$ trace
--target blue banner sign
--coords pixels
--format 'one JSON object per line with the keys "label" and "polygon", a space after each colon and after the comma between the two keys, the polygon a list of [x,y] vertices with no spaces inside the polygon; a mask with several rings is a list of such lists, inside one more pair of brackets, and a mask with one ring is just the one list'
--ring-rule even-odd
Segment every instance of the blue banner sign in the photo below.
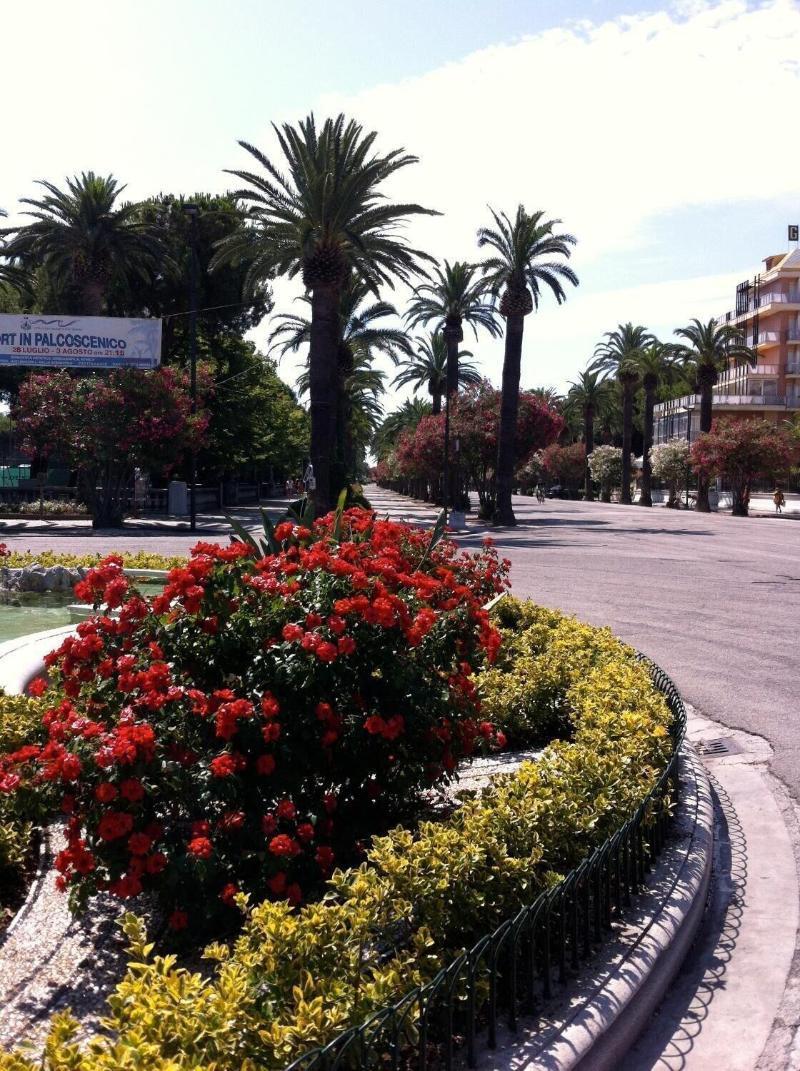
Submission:
{"label": "blue banner sign", "polygon": [[0,366],[80,368],[105,368],[128,367],[151,369],[160,365],[161,349],[161,319],[140,319],[0,314]]}

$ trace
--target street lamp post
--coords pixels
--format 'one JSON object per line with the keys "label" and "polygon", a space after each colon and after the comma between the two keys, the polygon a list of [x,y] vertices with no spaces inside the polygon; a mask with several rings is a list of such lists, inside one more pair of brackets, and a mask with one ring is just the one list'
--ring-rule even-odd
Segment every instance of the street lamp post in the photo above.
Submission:
{"label": "street lamp post", "polygon": [[[692,408],[683,405],[682,409],[686,412],[687,418],[687,447],[691,448],[691,420]],[[690,467],[688,453],[687,454],[685,489],[685,508],[689,510],[689,479]]]}
{"label": "street lamp post", "polygon": [[[197,257],[198,206],[194,204],[186,204],[183,208],[190,220],[189,241],[190,258],[189,271],[189,342],[191,409],[192,418],[196,415],[197,409]],[[196,531],[196,460],[196,451],[192,445],[190,461],[190,531]]]}

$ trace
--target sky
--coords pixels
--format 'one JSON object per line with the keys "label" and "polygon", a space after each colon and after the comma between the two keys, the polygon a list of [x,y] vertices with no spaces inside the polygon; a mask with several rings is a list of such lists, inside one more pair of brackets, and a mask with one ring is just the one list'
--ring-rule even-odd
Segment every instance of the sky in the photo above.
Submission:
{"label": "sky", "polygon": [[[556,220],[578,239],[571,261],[581,283],[560,307],[546,297],[525,325],[522,386],[565,386],[585,367],[603,333],[626,321],[642,322],[664,339],[693,316],[706,319],[731,307],[736,283],[754,274],[764,256],[787,249],[786,224],[800,222],[800,0],[686,0],[654,7],[641,0],[309,0],[103,0],[11,2],[2,10],[5,105],[0,122],[0,205],[14,218],[19,198],[34,195],[37,177],[56,182],[83,169],[115,174],[133,200],[159,193],[223,192],[234,182],[223,169],[247,166],[237,140],[244,139],[271,153],[276,149],[270,123],[345,112],[379,133],[378,146],[385,151],[402,146],[420,159],[393,179],[387,193],[439,210],[443,215],[415,221],[406,232],[410,242],[439,258],[477,260],[476,229],[490,223],[488,206],[513,214],[519,202]],[[503,341],[466,339],[485,375],[499,384]],[[275,288],[276,312],[292,311],[297,288],[280,282]],[[279,372],[293,383],[297,358],[287,357]],[[402,309],[408,293],[385,294]],[[403,395],[393,391],[384,403],[390,410]],[[253,335],[265,346],[267,321]]]}

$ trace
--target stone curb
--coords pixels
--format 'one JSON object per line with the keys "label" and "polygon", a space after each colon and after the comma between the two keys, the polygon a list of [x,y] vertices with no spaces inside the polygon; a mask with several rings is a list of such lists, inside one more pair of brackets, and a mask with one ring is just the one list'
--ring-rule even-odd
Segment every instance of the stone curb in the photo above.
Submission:
{"label": "stone curb", "polygon": [[704,769],[692,748],[684,743],[680,758],[680,798],[675,817],[673,843],[666,846],[644,892],[637,897],[631,919],[626,919],[623,932],[603,946],[555,1010],[551,1009],[534,1033],[502,1031],[495,1052],[485,1051],[477,1066],[485,1071],[619,1071],[625,1056],[657,1009],[697,934],[706,907],[713,862],[714,805],[710,784]]}

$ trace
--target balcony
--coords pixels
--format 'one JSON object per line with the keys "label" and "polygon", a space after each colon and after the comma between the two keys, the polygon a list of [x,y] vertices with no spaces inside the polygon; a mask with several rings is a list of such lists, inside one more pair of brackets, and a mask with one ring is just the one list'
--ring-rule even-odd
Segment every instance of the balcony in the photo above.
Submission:
{"label": "balcony", "polygon": [[786,370],[786,375],[800,375],[800,362],[796,361],[790,362],[787,363]]}
{"label": "balcony", "polygon": [[757,311],[763,311],[772,305],[800,304],[800,289],[793,289],[784,293],[761,293],[758,298],[749,298],[746,309],[737,314],[736,310],[727,310],[716,318],[718,324],[733,323],[739,318]]}
{"label": "balcony", "polygon": [[747,395],[713,395],[713,402],[715,407],[759,407],[763,406],[770,407],[786,407],[787,401],[785,396],[768,396],[745,394]]}
{"label": "balcony", "polygon": [[786,339],[791,342],[796,341],[800,341],[800,327],[796,326],[787,329],[786,334]]}
{"label": "balcony", "polygon": [[760,363],[745,370],[748,376],[777,376],[779,373],[779,366],[775,364],[762,364]]}

